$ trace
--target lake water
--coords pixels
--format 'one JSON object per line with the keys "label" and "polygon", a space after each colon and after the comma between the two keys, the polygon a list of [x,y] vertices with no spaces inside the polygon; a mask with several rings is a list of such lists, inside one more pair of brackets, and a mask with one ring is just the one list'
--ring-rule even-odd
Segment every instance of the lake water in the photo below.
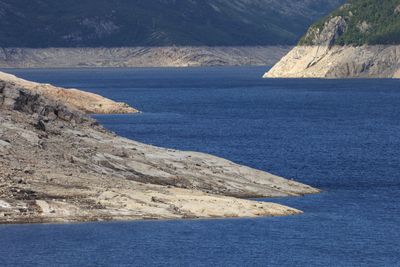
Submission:
{"label": "lake water", "polygon": [[400,266],[400,80],[264,80],[260,78],[266,68],[247,67],[243,68],[144,69],[60,70],[8,70],[24,78],[69,87],[76,87],[128,103],[142,111],[140,115],[96,116],[102,124],[121,135],[150,144],[180,149],[206,152],[324,189],[322,194],[298,198],[286,198],[273,200],[305,211],[304,215],[291,217],[247,219],[113,223],[97,223],[66,225],[44,225],[0,226],[0,266],[58,266],[62,265],[83,266]]}

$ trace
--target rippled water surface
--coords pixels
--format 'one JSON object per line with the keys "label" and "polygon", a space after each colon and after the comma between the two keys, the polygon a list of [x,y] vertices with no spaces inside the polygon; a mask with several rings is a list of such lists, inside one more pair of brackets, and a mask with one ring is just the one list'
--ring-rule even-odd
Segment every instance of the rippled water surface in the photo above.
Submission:
{"label": "rippled water surface", "polygon": [[96,116],[103,125],[121,135],[150,144],[180,149],[206,152],[315,186],[324,190],[323,194],[297,198],[274,199],[274,201],[302,209],[306,214],[294,217],[220,220],[77,224],[73,225],[44,225],[0,226],[0,265],[10,266],[25,265],[58,266],[62,265],[85,266],[348,266],[400,266],[400,80],[264,80],[260,78],[265,69],[257,67],[240,68],[144,69],[58,70],[8,70],[24,78],[69,87],[76,87],[128,103],[142,111],[140,115]]}

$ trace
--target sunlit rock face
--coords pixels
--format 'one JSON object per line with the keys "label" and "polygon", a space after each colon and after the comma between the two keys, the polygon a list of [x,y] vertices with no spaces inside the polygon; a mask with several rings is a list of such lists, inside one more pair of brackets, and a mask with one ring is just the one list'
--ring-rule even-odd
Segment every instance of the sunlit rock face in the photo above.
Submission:
{"label": "sunlit rock face", "polygon": [[[318,190],[306,185],[234,163],[224,159],[201,153],[180,151],[161,148],[143,144],[117,136],[101,127],[97,122],[84,114],[85,110],[72,107],[68,99],[53,98],[51,94],[44,93],[32,86],[43,86],[55,92],[63,89],[26,81],[4,74],[0,81],[0,223],[73,222],[111,220],[210,218],[301,215],[301,211],[277,204],[247,200],[245,198],[296,196],[318,193]],[[84,100],[85,94],[80,97]]]}
{"label": "sunlit rock face", "polygon": [[386,78],[400,78],[400,43],[398,26],[400,22],[398,0],[386,0],[366,5],[364,0],[354,0],[340,7],[324,19],[312,25],[296,47],[284,57],[269,71],[263,76],[267,78]]}

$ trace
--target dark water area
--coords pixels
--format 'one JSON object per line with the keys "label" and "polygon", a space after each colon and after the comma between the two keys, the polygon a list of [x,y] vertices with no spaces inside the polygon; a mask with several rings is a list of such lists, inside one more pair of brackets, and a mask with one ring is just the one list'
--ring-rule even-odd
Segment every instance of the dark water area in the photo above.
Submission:
{"label": "dark water area", "polygon": [[141,110],[142,114],[94,116],[106,127],[126,137],[149,144],[179,149],[206,152],[243,164],[312,185],[323,190],[322,194],[297,198],[271,199],[276,202],[304,210],[304,215],[291,217],[223,220],[99,223],[68,225],[46,225],[0,226],[0,265],[11,266],[193,266],[400,266],[400,80],[298,80],[284,79],[266,80],[260,79],[266,68],[254,67],[233,68],[149,69],[7,70],[24,78],[40,82],[47,82],[66,87],[76,87],[127,103]]}

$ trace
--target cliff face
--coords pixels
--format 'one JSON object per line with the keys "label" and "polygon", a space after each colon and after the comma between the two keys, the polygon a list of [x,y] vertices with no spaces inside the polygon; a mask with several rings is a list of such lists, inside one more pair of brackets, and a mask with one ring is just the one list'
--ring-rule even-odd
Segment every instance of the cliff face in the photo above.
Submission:
{"label": "cliff face", "polygon": [[[381,78],[399,78],[400,68],[400,42],[396,39],[399,35],[394,33],[400,30],[400,15],[398,11],[400,1],[388,0],[377,2],[372,1],[369,6],[365,1],[353,0],[343,6],[322,21],[312,26],[297,46],[284,57],[269,71],[263,76],[267,78],[354,78],[358,77]],[[366,16],[369,14],[376,14],[373,16]]]}
{"label": "cliff face", "polygon": [[260,171],[238,165],[223,159],[200,153],[171,150],[146,145],[116,136],[104,129],[81,112],[28,87],[9,81],[0,81],[0,223],[60,222],[106,220],[163,219],[230,217],[277,216],[299,214],[298,210],[272,203],[258,202],[235,198],[293,196],[319,192],[314,188]]}

